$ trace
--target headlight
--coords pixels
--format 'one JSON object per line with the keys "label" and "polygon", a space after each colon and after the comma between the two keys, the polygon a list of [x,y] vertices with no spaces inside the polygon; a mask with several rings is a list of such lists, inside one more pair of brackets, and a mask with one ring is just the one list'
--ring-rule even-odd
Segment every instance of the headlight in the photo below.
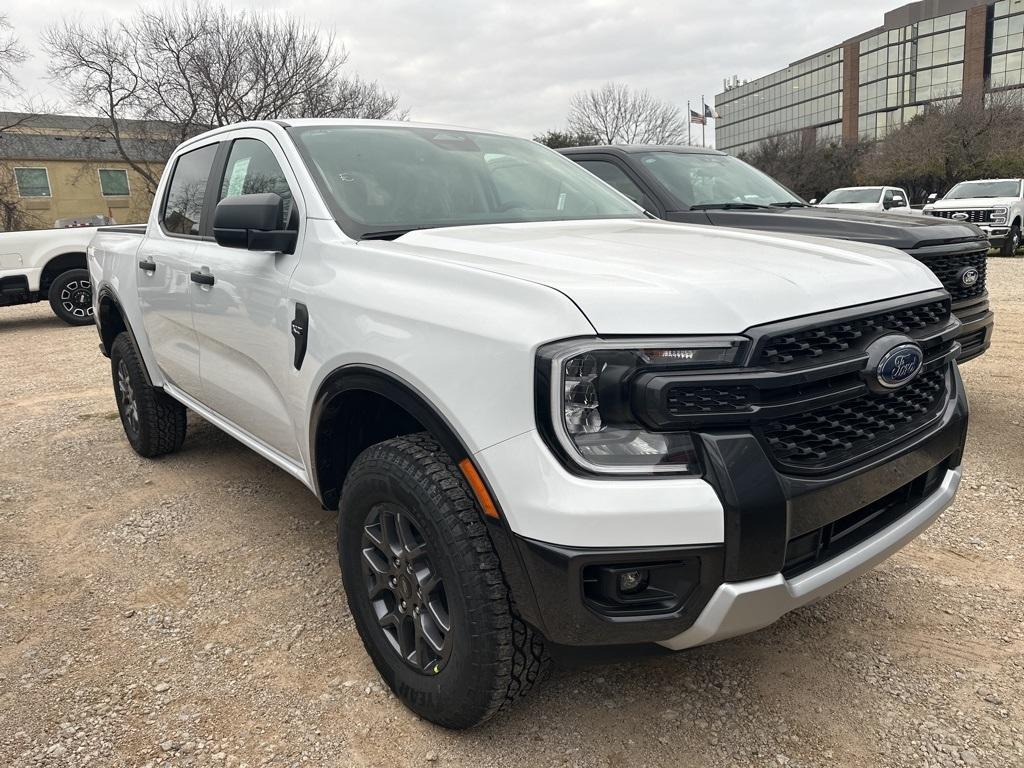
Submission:
{"label": "headlight", "polygon": [[610,341],[596,340],[561,342],[544,347],[538,352],[539,396],[548,406],[544,409],[554,436],[573,462],[592,472],[620,474],[662,473],[699,474],[701,470],[693,438],[688,432],[653,432],[638,422],[631,406],[637,373],[653,371],[704,369],[735,365],[745,340],[739,337],[694,338]]}
{"label": "headlight", "polygon": [[1000,224],[1005,224],[1008,211],[1008,207],[994,207],[992,210],[992,214],[991,223]]}

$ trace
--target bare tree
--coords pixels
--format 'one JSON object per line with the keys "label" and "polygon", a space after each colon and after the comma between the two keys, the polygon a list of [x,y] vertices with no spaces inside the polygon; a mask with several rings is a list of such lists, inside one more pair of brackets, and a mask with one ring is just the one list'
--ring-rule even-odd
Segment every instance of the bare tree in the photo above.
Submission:
{"label": "bare tree", "polygon": [[592,136],[603,144],[685,144],[688,117],[677,107],[657,99],[646,90],[633,90],[621,83],[608,83],[598,89],[580,92],[573,96],[569,107],[568,124],[570,133]]}
{"label": "bare tree", "polygon": [[10,95],[16,91],[14,72],[15,67],[22,63],[27,57],[25,50],[19,45],[5,14],[0,14],[0,95]]}
{"label": "bare tree", "polygon": [[554,149],[571,147],[590,146],[601,144],[595,135],[575,133],[568,131],[549,130],[545,133],[534,137],[534,141]]}
{"label": "bare tree", "polygon": [[77,106],[102,116],[104,124],[124,158],[153,190],[159,179],[132,147],[132,140],[146,142],[149,148],[162,141],[166,147],[165,158],[180,141],[210,128],[247,120],[282,119],[293,117],[405,117],[398,109],[398,96],[345,71],[349,55],[332,37],[299,20],[252,12],[237,12],[197,1],[155,10],[140,9],[132,17],[117,23],[86,24],[80,21],[66,21],[50,27],[44,34],[44,48],[51,57],[50,78],[62,85]]}

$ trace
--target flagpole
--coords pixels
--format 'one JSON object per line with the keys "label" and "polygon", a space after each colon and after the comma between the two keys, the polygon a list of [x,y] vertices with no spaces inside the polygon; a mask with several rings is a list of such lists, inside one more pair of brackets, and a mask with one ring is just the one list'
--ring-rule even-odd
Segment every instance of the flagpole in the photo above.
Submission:
{"label": "flagpole", "polygon": [[687,125],[688,129],[687,144],[692,147],[692,139],[691,135],[692,123],[692,113],[690,101],[688,99],[687,104]]}
{"label": "flagpole", "polygon": [[702,147],[706,147],[706,134],[707,112],[704,95],[702,95],[702,101],[701,99],[702,107],[701,113],[702,115]]}

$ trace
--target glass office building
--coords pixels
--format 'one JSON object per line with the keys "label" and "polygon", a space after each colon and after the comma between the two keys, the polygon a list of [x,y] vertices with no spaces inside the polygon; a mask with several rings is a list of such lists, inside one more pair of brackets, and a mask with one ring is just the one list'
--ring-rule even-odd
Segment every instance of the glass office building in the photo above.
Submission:
{"label": "glass office building", "polygon": [[797,136],[806,141],[880,139],[933,104],[969,98],[993,98],[993,94],[1024,95],[1024,0],[921,0],[886,13],[884,25],[849,39],[837,46],[747,83],[735,79],[714,100],[720,117],[716,124],[716,146],[737,155],[754,148],[761,141],[772,136]]}

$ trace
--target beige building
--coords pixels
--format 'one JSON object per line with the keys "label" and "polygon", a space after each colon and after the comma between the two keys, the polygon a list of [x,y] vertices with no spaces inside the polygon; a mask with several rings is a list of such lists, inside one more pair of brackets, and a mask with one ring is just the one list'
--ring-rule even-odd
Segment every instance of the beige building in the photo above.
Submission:
{"label": "beige building", "polygon": [[[0,113],[0,229],[37,229],[88,223],[140,223],[146,220],[152,200],[149,182],[120,152],[105,121],[99,118],[58,115],[28,115],[17,113]],[[136,122],[125,125],[122,144],[134,163],[158,178],[165,159],[173,147],[173,142],[148,137],[160,134],[151,124]]]}

